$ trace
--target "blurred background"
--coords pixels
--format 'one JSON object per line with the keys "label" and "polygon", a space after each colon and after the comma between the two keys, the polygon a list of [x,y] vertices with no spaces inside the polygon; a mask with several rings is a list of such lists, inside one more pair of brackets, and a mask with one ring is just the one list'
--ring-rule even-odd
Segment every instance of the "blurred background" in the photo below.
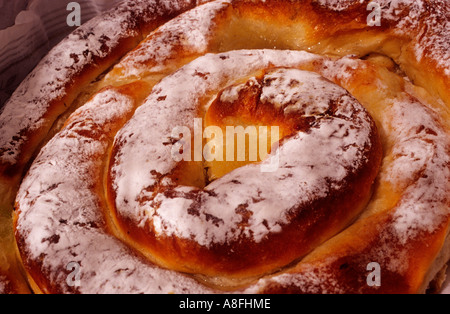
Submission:
{"label": "blurred background", "polygon": [[67,16],[74,11],[67,11],[68,3],[77,2],[80,6],[81,24],[118,4],[122,0],[80,0],[76,1],[64,0],[0,0],[0,110],[20,83],[34,68],[50,49],[77,27],[67,25]]}

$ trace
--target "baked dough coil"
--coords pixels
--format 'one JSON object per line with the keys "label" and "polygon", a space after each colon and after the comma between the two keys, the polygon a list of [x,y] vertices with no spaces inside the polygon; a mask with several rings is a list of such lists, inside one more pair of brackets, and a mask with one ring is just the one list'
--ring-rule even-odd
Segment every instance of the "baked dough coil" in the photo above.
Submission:
{"label": "baked dough coil", "polygon": [[[68,81],[75,85],[70,110],[51,103],[52,95],[41,95],[48,83],[36,77],[44,70],[37,68],[2,113],[2,128],[14,128],[5,122],[16,99],[42,99],[45,113],[28,127],[22,127],[31,121],[25,116],[19,126],[34,136],[15,135],[2,150],[4,170],[1,178],[12,186],[12,169],[28,169],[16,195],[14,225],[18,254],[34,292],[97,293],[215,293],[234,291],[248,293],[423,293],[449,259],[450,175],[448,22],[449,5],[440,1],[374,1],[381,7],[381,27],[367,25],[367,3],[355,1],[213,1],[191,9],[157,28],[127,53],[115,66],[97,79],[85,81],[69,75]],[[279,127],[281,137],[261,161],[240,163],[196,158],[196,142],[185,136],[214,130],[225,134],[228,126]],[[141,16],[147,0],[135,6],[124,4],[117,15],[145,21]],[[200,152],[214,142],[213,156],[231,148],[217,138],[205,145],[201,134]],[[381,285],[368,282],[369,265],[378,265],[381,270]],[[172,4],[164,7],[172,13],[189,8]],[[102,27],[91,35],[102,39]],[[22,102],[22,111],[35,103]],[[25,92],[26,86],[38,86]],[[104,20],[114,23],[106,14]],[[151,13],[164,15],[156,9]]]}

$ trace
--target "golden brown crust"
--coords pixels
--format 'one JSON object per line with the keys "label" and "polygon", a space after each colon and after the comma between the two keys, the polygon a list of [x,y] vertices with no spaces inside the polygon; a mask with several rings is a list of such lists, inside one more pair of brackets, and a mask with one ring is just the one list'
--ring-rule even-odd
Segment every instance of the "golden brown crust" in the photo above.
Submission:
{"label": "golden brown crust", "polygon": [[[179,271],[202,275],[245,279],[255,277],[281,268],[301,258],[324,241],[350,224],[366,205],[371,193],[373,183],[378,172],[382,154],[381,145],[375,124],[369,116],[363,117],[354,112],[350,119],[354,124],[353,128],[361,128],[360,132],[364,132],[362,124],[367,123],[371,126],[365,146],[361,151],[359,166],[351,169],[341,181],[336,189],[330,188],[326,196],[311,197],[306,201],[302,200],[293,201],[288,216],[281,226],[281,231],[269,234],[259,242],[250,237],[240,236],[237,240],[230,239],[225,243],[216,243],[208,245],[174,235],[162,235],[151,222],[148,228],[135,226],[134,221],[114,210],[117,220],[124,233],[146,248],[147,252],[161,261],[164,266]],[[306,115],[303,111],[288,111],[295,99],[279,107],[265,99],[264,89],[270,86],[288,93],[289,90],[272,82],[278,71],[289,73],[289,70],[272,68],[246,83],[244,87],[239,89],[238,100],[222,101],[224,94],[220,92],[208,109],[205,120],[207,124],[223,128],[235,125],[273,125],[281,128],[280,147],[299,132],[313,135],[326,121],[339,120],[344,124],[346,119],[338,112],[351,109],[346,108],[343,101],[349,94],[337,94],[325,99],[331,104],[326,112]],[[162,195],[169,199],[184,198],[192,202],[187,211],[193,216],[206,215],[206,220],[215,215],[203,213],[209,211],[207,197],[221,197],[216,194],[216,189],[210,188],[205,196],[203,187],[187,192],[179,192],[180,183],[173,174],[158,174],[156,181],[160,182],[145,190],[154,196],[145,199],[145,203]],[[265,201],[266,194],[261,192],[252,199],[242,199],[238,207],[225,209],[242,216],[242,221],[235,228],[247,229],[250,219],[253,219],[252,205]],[[327,93],[332,84],[314,77],[306,76],[305,80],[311,81],[300,82],[293,79],[288,85],[303,84],[309,83],[315,89]],[[122,166],[115,161],[124,149],[119,136],[117,140],[118,146],[113,148],[111,169]],[[317,99],[302,102],[306,111],[313,112]],[[110,204],[115,208],[118,191],[110,188]],[[109,184],[114,187],[117,180],[114,170],[110,170]],[[172,177],[177,185],[164,185],[162,181]],[[241,189],[245,190],[246,183],[239,181]],[[360,110],[355,103],[354,111],[360,113]],[[227,165],[228,160],[216,162]],[[159,207],[158,201],[155,201],[155,208]],[[295,167],[293,161],[288,167]],[[175,107],[173,115],[178,115]],[[215,218],[220,226],[220,218]],[[313,97],[305,94],[303,98]],[[190,121],[183,121],[187,126]],[[181,175],[189,176],[182,171]],[[267,176],[261,180],[269,180]],[[294,176],[295,172],[287,175]],[[293,184],[292,189],[298,188]]]}
{"label": "golden brown crust", "polygon": [[[163,5],[157,1],[136,1],[123,4],[80,27],[48,54],[18,89],[11,99],[5,106],[0,124],[4,131],[0,153],[0,171],[5,185],[12,184],[17,184],[17,178],[22,176],[24,169],[58,117],[68,110],[80,92],[133,48],[150,32],[175,16],[196,5],[191,1],[174,1],[169,5]],[[21,122],[16,126],[15,134],[10,131],[11,127],[6,119],[11,119],[15,117],[8,114],[8,109],[14,106],[28,110],[32,107],[35,103],[36,116],[30,117],[28,122]],[[42,78],[38,73],[48,71],[55,77]],[[48,95],[39,95],[47,89],[52,92]],[[89,44],[90,37],[94,37],[94,44]]]}
{"label": "golden brown crust", "polygon": [[[77,104],[72,105],[78,96],[86,87],[130,50],[134,48],[146,35],[160,25],[186,10],[196,5],[194,1],[172,1],[171,4],[163,5],[158,1],[133,1],[123,4],[84,25],[75,31],[52,51],[44,59],[22,84],[2,111],[0,122],[1,133],[0,156],[0,193],[2,200],[0,206],[0,215],[9,217],[16,193],[24,172],[36,156],[36,152],[48,139],[47,135],[54,126],[55,121],[67,111],[74,111]],[[12,236],[0,241],[0,245],[4,248],[11,247]],[[12,250],[8,249],[9,261],[0,267],[15,263]],[[23,117],[21,112],[30,112],[30,117]],[[19,272],[13,276],[21,283]],[[90,38],[96,39],[89,43]]]}
{"label": "golden brown crust", "polygon": [[[58,133],[55,142],[80,136],[102,142],[102,135],[109,126],[108,122],[92,131],[78,130],[90,126],[79,121],[85,117],[94,118],[93,107],[100,106],[102,99],[120,99],[124,96],[136,99],[139,107],[147,94],[159,96],[155,103],[164,103],[166,96],[157,88],[150,94],[150,89],[165,76],[209,52],[218,53],[236,49],[268,48],[304,50],[329,57],[306,56],[307,61],[296,67],[317,73],[345,89],[365,107],[377,124],[383,148],[382,166],[377,172],[381,151],[378,143],[367,157],[368,162],[357,175],[348,177],[340,193],[327,195],[318,206],[326,217],[332,207],[338,219],[314,225],[305,237],[296,237],[298,226],[316,220],[319,211],[313,211],[298,224],[282,225],[287,234],[274,234],[283,239],[263,246],[257,243],[231,247],[215,244],[210,247],[193,243],[176,233],[171,233],[163,239],[148,232],[130,216],[106,213],[99,221],[76,222],[73,226],[65,218],[59,221],[70,226],[44,225],[55,232],[42,239],[30,239],[35,227],[29,220],[46,206],[41,200],[58,198],[69,190],[59,190],[65,181],[58,177],[53,181],[37,169],[46,165],[45,155],[60,158],[50,145],[31,170],[17,198],[16,230],[19,249],[29,274],[43,292],[88,292],[104,274],[85,278],[86,286],[74,289],[64,286],[64,278],[49,279],[63,264],[52,258],[52,253],[64,251],[66,228],[79,227],[87,234],[98,232],[104,236],[114,234],[141,252],[151,247],[150,260],[158,265],[203,275],[229,277],[232,286],[245,286],[243,292],[299,293],[418,293],[427,283],[430,269],[437,267],[439,253],[446,248],[450,221],[449,179],[450,83],[448,46],[450,10],[447,2],[430,0],[376,1],[381,7],[381,27],[368,26],[368,1],[284,0],[261,1],[237,0],[232,2],[217,1],[173,20],[145,38],[135,50],[130,51],[93,89],[113,85],[94,94],[85,111],[83,107],[67,122],[63,133]],[[132,34],[101,58],[105,66],[87,68],[72,76],[73,82],[60,88],[65,91],[59,99],[72,101],[85,86],[141,40],[141,36],[173,16],[173,12],[156,20],[148,20],[153,11],[133,10],[132,23],[126,27]],[[63,102],[52,104],[52,99],[39,121],[39,129],[29,129],[17,138],[21,148],[15,165],[0,171],[5,181],[18,183],[23,169],[63,108]],[[116,210],[124,193],[114,187],[114,175],[106,181],[105,167],[110,174],[125,142],[112,146],[112,138],[104,142],[105,148],[93,156],[102,156],[102,167],[92,169],[107,186],[99,188],[99,203]],[[238,111],[253,119],[258,116],[237,105],[218,110],[219,101],[212,104],[209,123],[222,125]],[[382,286],[367,284],[368,267],[372,263],[379,265],[382,271]],[[164,286],[163,291],[183,291],[183,285],[195,291],[202,290],[201,285],[183,277],[179,286]],[[245,277],[276,272],[253,282],[235,280],[236,272]],[[261,262],[268,253],[286,253],[281,262]],[[158,272],[145,261],[133,275]],[[364,213],[348,229],[328,239],[354,219],[362,208]],[[55,183],[35,195],[35,182]],[[264,112],[256,119],[265,123],[278,114]],[[199,72],[190,79],[211,79],[210,72]],[[378,172],[373,195],[365,207],[374,176]],[[155,291],[136,280],[136,291]],[[315,248],[313,252],[286,269],[277,271]],[[274,119],[288,131],[299,126]],[[172,177],[198,171],[196,164]],[[83,267],[89,269],[96,263],[84,256]],[[136,82],[145,87],[137,95],[131,87]],[[125,16],[131,7],[125,5],[115,13]],[[355,205],[350,213],[339,213],[349,204]],[[43,214],[59,218],[54,208]],[[115,277],[105,281],[105,287],[114,286]],[[249,212],[242,208],[236,214],[244,218]],[[153,199],[145,195],[140,199],[141,205]],[[155,206],[152,219],[162,219]],[[378,135],[373,130],[370,140],[376,144]],[[94,160],[82,156],[80,160],[88,165]],[[245,268],[253,263],[256,269],[249,272]],[[12,152],[6,144],[0,153]],[[205,281],[214,286],[216,282],[213,277]],[[168,199],[176,198],[162,188]],[[14,198],[14,191],[5,193],[6,197]],[[335,199],[340,199],[340,206],[332,206]],[[36,258],[43,244],[48,247]],[[211,263],[220,270],[207,270]],[[113,126],[120,130],[125,120]],[[233,247],[237,255],[226,255]],[[69,244],[78,245],[75,239],[70,238]],[[190,3],[176,12],[194,6]],[[152,192],[149,185],[141,192]],[[214,215],[205,220],[214,223]],[[87,185],[86,194],[94,190]],[[187,193],[183,199],[192,202]],[[183,264],[183,254],[189,261]],[[227,54],[217,55],[226,59]],[[72,95],[69,85],[75,89]]]}

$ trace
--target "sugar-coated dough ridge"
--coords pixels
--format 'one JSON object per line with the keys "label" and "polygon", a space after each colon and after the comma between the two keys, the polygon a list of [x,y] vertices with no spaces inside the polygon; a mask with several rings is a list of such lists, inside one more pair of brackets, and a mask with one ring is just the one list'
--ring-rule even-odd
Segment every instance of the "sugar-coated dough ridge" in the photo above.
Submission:
{"label": "sugar-coated dough ridge", "polygon": [[[342,106],[342,117],[350,116],[351,98],[360,102],[377,123],[385,150],[381,168],[374,187],[374,194],[362,216],[351,226],[319,247],[297,264],[246,284],[239,292],[363,293],[368,292],[418,292],[438,264],[433,264],[447,236],[450,223],[450,125],[448,121],[450,98],[450,4],[445,0],[374,0],[382,9],[380,29],[366,27],[367,2],[358,0],[262,1],[232,0],[214,1],[178,16],[143,39],[145,25],[153,23],[152,16],[173,15],[195,5],[192,1],[170,1],[142,0],[124,2],[119,8],[93,20],[72,34],[51,52],[20,86],[0,115],[0,164],[14,168],[34,131],[50,127],[55,117],[47,118],[53,101],[64,99],[70,86],[86,68],[109,56],[126,39],[143,40],[137,48],[129,52],[101,81],[104,85],[155,81],[172,72],[159,82],[144,102],[123,86],[105,87],[73,114],[64,127],[40,152],[22,183],[16,200],[17,208],[15,225],[17,242],[27,272],[44,292],[121,293],[201,293],[222,292],[187,275],[160,267],[144,258],[139,252],[125,244],[129,238],[116,239],[108,212],[106,169],[110,166],[116,207],[120,215],[141,227],[153,219],[155,231],[179,239],[193,239],[202,247],[214,247],[245,235],[258,244],[270,233],[279,232],[286,223],[293,192],[280,198],[289,185],[272,185],[282,177],[301,178],[308,183],[295,200],[327,194],[326,185],[318,183],[318,172],[302,171],[315,158],[304,155],[294,170],[274,174],[266,184],[260,184],[262,176],[254,175],[254,165],[243,167],[225,177],[229,182],[215,181],[206,188],[203,199],[210,205],[201,214],[208,219],[186,213],[193,199],[148,193],[158,180],[153,173],[163,174],[171,172],[170,147],[158,145],[161,139],[170,136],[173,127],[190,123],[199,113],[188,104],[198,102],[202,95],[235,84],[236,80],[268,67],[293,67],[303,70],[308,81],[314,81],[315,74],[328,80],[322,94],[312,95],[317,112],[327,107],[321,102],[334,92],[350,101]],[[213,36],[225,28],[229,20],[252,16],[245,7],[258,4],[263,11],[277,4],[308,7],[312,19],[325,13],[337,24],[337,13],[359,37],[364,31],[382,42],[378,46],[362,39],[353,56],[340,57],[340,47],[334,47],[337,57],[286,50],[246,50],[217,53]],[[368,128],[362,121],[357,133],[354,122],[343,120],[324,124],[305,141],[305,147],[321,150],[317,163],[322,163],[321,172],[330,174],[328,183],[338,186],[346,173],[356,166],[361,152],[351,144],[365,145]],[[295,96],[282,81],[294,72],[279,70],[272,72],[274,84],[263,89],[262,99],[289,103],[288,108],[295,111]],[[236,208],[259,187],[268,196],[266,209],[257,214],[257,204],[249,204],[253,216],[241,234],[235,227],[243,217],[225,209]],[[365,46],[376,48],[375,54],[385,54],[398,64],[385,68],[355,57]],[[372,288],[365,283],[368,262],[378,262],[384,270],[383,286]],[[80,286],[69,286],[67,265],[78,262],[82,273]],[[299,135],[280,149],[287,165],[299,151],[292,143],[303,137]],[[331,27],[330,33],[318,34],[332,46],[341,44],[333,37],[342,31]],[[240,86],[221,95],[224,101],[237,99]],[[331,140],[324,135],[338,134],[343,125],[349,136]],[[341,164],[337,170],[325,163],[327,156]],[[193,189],[179,186],[176,196],[187,195]],[[320,54],[320,46],[312,41],[304,46]],[[237,181],[249,182],[247,188],[236,188]],[[109,155],[114,147],[119,151],[114,161]],[[340,140],[349,141],[345,151],[341,151]],[[161,159],[149,160],[148,151]],[[389,50],[397,39],[402,45]],[[6,287],[0,275],[0,291]],[[281,9],[272,15],[285,14]],[[185,224],[177,224],[181,216]]]}

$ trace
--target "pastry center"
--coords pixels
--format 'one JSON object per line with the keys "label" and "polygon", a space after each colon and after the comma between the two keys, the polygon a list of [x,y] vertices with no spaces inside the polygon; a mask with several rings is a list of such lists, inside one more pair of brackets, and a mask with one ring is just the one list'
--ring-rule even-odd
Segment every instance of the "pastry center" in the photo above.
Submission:
{"label": "pastry center", "polygon": [[[372,182],[378,172],[381,152],[376,126],[362,106],[344,89],[315,73],[289,67],[279,67],[272,65],[249,71],[233,80],[220,80],[230,76],[221,72],[214,76],[215,63],[205,62],[200,70],[195,62],[156,85],[152,96],[117,136],[110,169],[111,197],[115,204],[118,225],[139,244],[141,250],[159,265],[190,273],[233,278],[257,276],[283,267],[305,255],[320,242],[330,237],[347,225],[362,209],[370,195]],[[186,84],[186,77],[191,78],[190,84]],[[215,55],[204,57],[216,60]],[[152,130],[152,137],[145,131]],[[357,185],[352,182],[364,182]]]}

